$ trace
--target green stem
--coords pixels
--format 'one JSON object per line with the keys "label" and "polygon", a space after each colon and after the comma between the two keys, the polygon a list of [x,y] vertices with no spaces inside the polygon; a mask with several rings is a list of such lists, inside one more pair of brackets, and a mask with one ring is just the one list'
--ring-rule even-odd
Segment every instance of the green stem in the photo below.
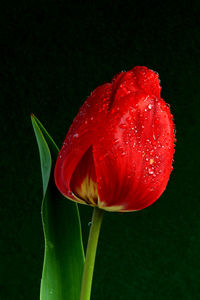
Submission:
{"label": "green stem", "polygon": [[98,207],[94,207],[93,215],[92,220],[92,224],[90,230],[87,248],[86,257],[83,274],[81,292],[80,300],[90,300],[91,289],[92,283],[93,274],[95,259],[98,240],[103,214],[103,210],[99,209]]}

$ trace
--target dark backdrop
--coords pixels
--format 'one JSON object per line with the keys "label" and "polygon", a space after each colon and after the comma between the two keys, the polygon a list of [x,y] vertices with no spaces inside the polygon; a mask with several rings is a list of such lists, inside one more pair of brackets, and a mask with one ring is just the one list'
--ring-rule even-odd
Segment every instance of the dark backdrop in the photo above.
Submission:
{"label": "dark backdrop", "polygon": [[[39,299],[39,289],[43,259],[43,236],[40,215],[42,192],[39,155],[30,120],[30,112],[34,113],[48,130],[60,147],[70,125],[80,106],[94,88],[103,83],[111,80],[113,75],[123,70],[128,70],[137,65],[144,65],[159,72],[162,88],[162,96],[171,106],[177,129],[177,143],[174,166],[167,189],[158,201],[144,210],[134,213],[105,213],[99,244],[93,283],[92,299],[118,300],[127,299],[178,299],[185,300],[198,299],[200,294],[200,224],[199,169],[197,165],[199,161],[199,73],[200,25],[198,1],[160,1],[159,5],[154,6],[152,1],[86,1],[33,1],[29,0],[15,3],[7,2],[1,9],[0,42],[1,52],[0,63],[1,83],[0,93],[1,103],[1,131],[3,135],[1,139],[3,179],[3,185],[0,208],[1,240],[0,254],[1,258],[0,299],[4,300]],[[80,206],[85,245],[86,243],[92,211],[90,207]]]}

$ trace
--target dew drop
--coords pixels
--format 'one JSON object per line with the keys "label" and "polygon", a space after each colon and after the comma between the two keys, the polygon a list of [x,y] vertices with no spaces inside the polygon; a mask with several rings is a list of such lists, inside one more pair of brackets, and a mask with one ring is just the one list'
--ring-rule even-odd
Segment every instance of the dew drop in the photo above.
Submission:
{"label": "dew drop", "polygon": [[129,122],[132,120],[131,116],[130,116],[126,118],[126,121]]}
{"label": "dew drop", "polygon": [[103,109],[104,111],[107,107],[107,103],[104,103],[103,105]]}
{"label": "dew drop", "polygon": [[151,176],[152,175],[154,174],[154,171],[151,169],[149,169],[148,172]]}
{"label": "dew drop", "polygon": [[114,143],[117,143],[121,140],[118,138],[116,139],[114,139]]}
{"label": "dew drop", "polygon": [[74,138],[78,138],[79,136],[78,132],[77,134],[76,132],[73,136]]}
{"label": "dew drop", "polygon": [[118,126],[121,128],[126,128],[128,126],[126,124],[122,123]]}
{"label": "dew drop", "polygon": [[121,146],[119,146],[118,150],[123,152],[123,147]]}
{"label": "dew drop", "polygon": [[150,164],[153,164],[154,160],[152,157],[150,160]]}
{"label": "dew drop", "polygon": [[147,139],[146,142],[149,142],[147,143],[151,144],[151,140]]}
{"label": "dew drop", "polygon": [[148,107],[151,111],[152,106],[150,103],[148,106]]}

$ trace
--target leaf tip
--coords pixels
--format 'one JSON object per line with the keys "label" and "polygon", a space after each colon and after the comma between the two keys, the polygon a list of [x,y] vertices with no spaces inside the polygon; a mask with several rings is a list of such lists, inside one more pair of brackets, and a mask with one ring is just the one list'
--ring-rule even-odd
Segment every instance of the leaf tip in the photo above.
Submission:
{"label": "leaf tip", "polygon": [[35,117],[35,116],[32,112],[30,115],[31,119],[34,119]]}

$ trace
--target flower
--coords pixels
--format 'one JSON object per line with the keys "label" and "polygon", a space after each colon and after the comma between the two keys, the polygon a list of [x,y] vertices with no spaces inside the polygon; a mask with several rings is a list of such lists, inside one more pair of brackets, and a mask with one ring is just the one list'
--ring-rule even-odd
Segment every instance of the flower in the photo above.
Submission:
{"label": "flower", "polygon": [[95,206],[110,211],[134,211],[142,209],[150,205],[158,199],[166,188],[172,168],[174,149],[175,133],[172,114],[169,107],[160,96],[161,89],[158,74],[146,67],[138,66],[127,72],[122,72],[114,77],[111,83],[106,83],[96,88],[82,105],[68,132],[58,157],[55,168],[55,182],[61,193],[68,198],[79,203]]}

